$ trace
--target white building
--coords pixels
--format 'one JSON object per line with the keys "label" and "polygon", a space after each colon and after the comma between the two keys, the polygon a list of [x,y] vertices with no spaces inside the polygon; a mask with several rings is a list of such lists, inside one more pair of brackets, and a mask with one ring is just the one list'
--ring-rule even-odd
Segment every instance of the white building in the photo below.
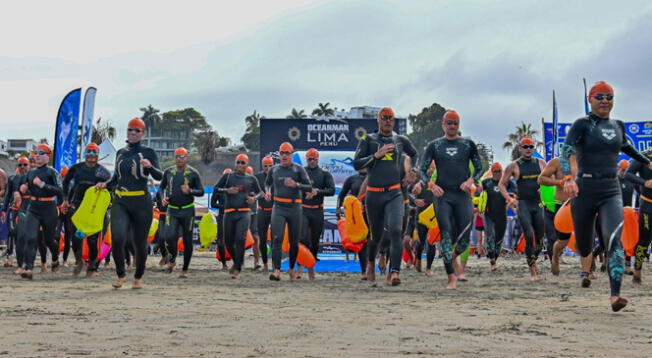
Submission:
{"label": "white building", "polygon": [[7,142],[3,140],[0,140],[0,156],[8,156],[7,149]]}
{"label": "white building", "polygon": [[7,150],[11,151],[22,152],[29,152],[35,150],[37,143],[34,139],[8,139]]}

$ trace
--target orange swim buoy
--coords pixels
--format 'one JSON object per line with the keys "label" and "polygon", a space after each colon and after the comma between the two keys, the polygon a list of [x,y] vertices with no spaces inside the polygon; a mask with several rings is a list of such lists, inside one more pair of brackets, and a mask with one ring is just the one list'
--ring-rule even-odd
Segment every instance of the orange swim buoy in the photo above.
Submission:
{"label": "orange swim buoy", "polygon": [[[230,253],[229,254],[228,249],[225,248],[224,250],[225,250],[226,261],[228,261],[232,259]],[[219,253],[219,250],[217,250],[216,255],[216,259],[219,261],[221,261],[221,257]]]}
{"label": "orange swim buoy", "polygon": [[366,238],[364,241],[356,243],[351,242],[351,241],[347,235],[346,228],[346,223],[344,218],[337,221],[337,225],[341,240],[342,246],[345,250],[356,253],[360,252],[364,246],[367,241]]}
{"label": "orange swim buoy", "polygon": [[526,242],[524,234],[521,234],[519,241],[516,248],[516,252],[519,253],[523,253],[525,252]]}
{"label": "orange swim buoy", "polygon": [[285,226],[284,236],[282,244],[282,252],[286,253],[289,252],[290,248],[287,223]]}
{"label": "orange swim buoy", "polygon": [[555,216],[554,221],[554,225],[557,230],[562,233],[570,233],[574,231],[573,220],[571,210],[571,205],[569,200],[559,209]]}
{"label": "orange swim buoy", "polygon": [[574,231],[571,234],[571,236],[567,245],[567,247],[576,253],[578,253],[576,247],[576,239]]}
{"label": "orange swim buoy", "polygon": [[65,247],[65,237],[63,233],[60,233],[59,244],[59,252],[63,252]]}
{"label": "orange swim buoy", "polygon": [[441,236],[440,231],[438,226],[431,228],[428,231],[428,241],[431,246],[435,244],[435,242],[440,242],[441,240]]}
{"label": "orange swim buoy", "polygon": [[181,237],[178,238],[177,247],[177,251],[179,252],[183,252],[185,250],[185,246],[183,242],[183,238]]}
{"label": "orange swim buoy", "polygon": [[107,230],[105,235],[104,236],[103,240],[107,245],[111,246],[112,242],[111,238],[111,234],[110,225],[109,228]]}
{"label": "orange swim buoy", "polygon": [[304,245],[300,243],[299,244],[299,249],[297,257],[297,262],[302,266],[306,267],[310,269],[314,268],[316,262],[315,258],[308,248]]}
{"label": "orange swim buoy", "polygon": [[255,241],[252,234],[250,230],[247,230],[246,234],[245,245],[245,249],[248,249],[252,247],[255,243]]}
{"label": "orange swim buoy", "polygon": [[635,250],[638,243],[639,235],[639,228],[638,215],[635,209],[628,206],[623,209],[624,218],[624,222],[622,231],[621,236],[621,241],[624,249],[627,256],[635,256]]}

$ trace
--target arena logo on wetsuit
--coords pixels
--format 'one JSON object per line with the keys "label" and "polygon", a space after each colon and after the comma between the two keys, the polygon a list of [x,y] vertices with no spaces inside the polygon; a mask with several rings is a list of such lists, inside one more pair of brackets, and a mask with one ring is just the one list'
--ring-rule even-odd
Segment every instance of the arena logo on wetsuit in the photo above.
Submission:
{"label": "arena logo on wetsuit", "polygon": [[[624,122],[626,139],[639,151],[645,151],[652,148],[652,122],[646,122]],[[546,161],[552,160],[553,134],[552,123],[544,123],[545,149],[546,149],[545,156]],[[558,123],[558,151],[559,153],[571,126],[571,123]],[[615,133],[603,133],[603,136],[608,140],[612,139],[615,135]],[[621,153],[619,157],[622,159],[628,159],[630,157]]]}

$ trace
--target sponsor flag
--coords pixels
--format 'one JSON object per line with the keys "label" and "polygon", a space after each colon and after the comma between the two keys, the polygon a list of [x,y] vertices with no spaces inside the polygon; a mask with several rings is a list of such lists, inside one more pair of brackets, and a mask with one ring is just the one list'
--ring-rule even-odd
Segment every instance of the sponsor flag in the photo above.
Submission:
{"label": "sponsor flag", "polygon": [[589,107],[587,89],[586,80],[587,79],[583,78],[584,92],[584,100],[585,110],[585,114],[588,115],[590,111]]}
{"label": "sponsor flag", "polygon": [[86,146],[91,143],[92,136],[94,108],[95,102],[96,88],[92,87],[88,87],[85,93],[83,105],[82,118],[82,138],[81,147],[80,154]]}
{"label": "sponsor flag", "polygon": [[552,125],[552,145],[553,143],[552,153],[553,157],[559,157],[558,134],[558,114],[555,93],[553,89],[553,102]]}
{"label": "sponsor flag", "polygon": [[59,108],[56,123],[54,145],[54,168],[58,171],[65,166],[70,167],[77,162],[77,144],[79,123],[81,92],[81,87],[68,93],[64,98]]}

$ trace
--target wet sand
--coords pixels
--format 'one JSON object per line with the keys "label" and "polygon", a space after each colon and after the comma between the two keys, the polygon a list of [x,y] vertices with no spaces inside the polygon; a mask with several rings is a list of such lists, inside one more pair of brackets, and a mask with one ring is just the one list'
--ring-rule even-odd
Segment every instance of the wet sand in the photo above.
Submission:
{"label": "wet sand", "polygon": [[[12,274],[12,269],[0,268],[0,317],[3,328],[0,357],[263,357],[430,357],[434,355],[465,357],[493,357],[516,356],[539,357],[635,357],[652,355],[652,270],[644,269],[644,286],[634,287],[628,275],[623,283],[623,295],[630,299],[630,305],[618,313],[611,312],[608,300],[609,292],[607,275],[600,272],[589,289],[579,288],[577,259],[566,257],[559,278],[549,274],[549,264],[542,265],[542,281],[531,283],[524,259],[500,259],[498,272],[489,272],[487,260],[469,259],[468,282],[460,283],[457,291],[445,291],[445,275],[440,261],[434,261],[435,276],[427,277],[412,270],[402,270],[402,286],[388,288],[381,279],[376,287],[359,280],[359,275],[339,273],[318,274],[316,281],[290,282],[284,273],[282,282],[270,282],[266,274],[245,269],[239,280],[230,279],[228,273],[219,270],[213,253],[199,253],[193,259],[189,280],[178,279],[178,273],[166,274],[157,267],[158,257],[149,257],[144,290],[130,290],[131,280],[120,290],[110,288],[115,277],[112,265],[96,278],[72,278],[70,266],[57,273],[36,274],[34,281],[24,281]],[[245,265],[253,266],[250,257]]]}

